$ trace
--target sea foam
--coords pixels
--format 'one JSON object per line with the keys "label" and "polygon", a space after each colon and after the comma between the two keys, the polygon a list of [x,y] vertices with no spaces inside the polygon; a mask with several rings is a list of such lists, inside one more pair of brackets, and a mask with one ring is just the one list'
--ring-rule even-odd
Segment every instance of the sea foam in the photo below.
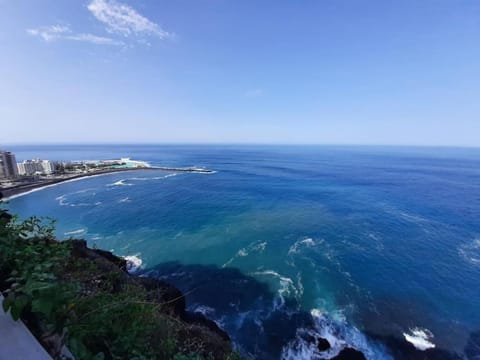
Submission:
{"label": "sea foam", "polygon": [[82,228],[80,229],[74,230],[66,232],[63,234],[66,236],[79,235],[84,234],[88,231],[86,229]]}
{"label": "sea foam", "polygon": [[311,238],[307,238],[297,241],[289,248],[288,253],[290,255],[298,253],[303,247],[312,247],[316,245],[317,243]]}
{"label": "sea foam", "polygon": [[125,256],[124,259],[126,260],[127,264],[127,271],[132,274],[135,273],[141,269],[143,261],[142,260],[139,256],[141,255],[139,254],[135,254],[137,255],[133,255]]}
{"label": "sea foam", "polygon": [[164,179],[178,175],[177,173],[171,173],[173,174],[168,174],[163,176],[149,177],[135,177],[127,179],[127,180],[136,181],[143,181],[160,180]]}
{"label": "sea foam", "polygon": [[465,244],[459,247],[458,250],[459,255],[463,258],[468,262],[475,265],[480,265],[480,238],[475,238],[471,243]]}
{"label": "sea foam", "polygon": [[251,273],[249,274],[256,277],[267,276],[277,278],[279,282],[279,286],[277,292],[278,296],[274,298],[273,306],[273,310],[277,310],[281,308],[285,305],[285,301],[287,297],[292,296],[297,300],[301,297],[301,292],[295,285],[293,280],[289,277],[283,276],[276,272],[272,270],[265,270]]}
{"label": "sea foam", "polygon": [[424,329],[416,327],[417,328],[410,329],[408,333],[403,333],[406,340],[415,346],[419,350],[423,351],[431,348],[435,348],[435,344],[431,340],[435,337],[428,329]]}
{"label": "sea foam", "polygon": [[222,269],[228,266],[234,261],[238,258],[245,257],[249,255],[251,253],[262,253],[266,250],[267,242],[254,242],[245,247],[244,247],[238,250],[236,254],[225,263],[222,265]]}
{"label": "sea foam", "polygon": [[102,201],[90,202],[75,202],[70,200],[70,198],[77,196],[81,193],[80,199],[76,200],[92,199],[96,194],[96,189],[90,188],[85,189],[65,194],[59,196],[54,199],[58,201],[60,206],[68,206],[72,207],[87,206],[97,206],[102,204]]}
{"label": "sea foam", "polygon": [[111,187],[114,186],[131,186],[134,184],[131,184],[124,182],[128,179],[122,179],[120,180],[115,182],[111,184],[106,185]]}
{"label": "sea foam", "polygon": [[[314,328],[301,328],[297,329],[297,337],[283,348],[281,358],[287,360],[330,359],[338,355],[341,350],[347,347],[350,347],[360,351],[365,355],[367,359],[378,360],[391,359],[391,357],[381,346],[371,342],[355,327],[347,323],[341,314],[337,316],[333,314],[330,316],[319,309],[312,309],[310,313],[314,321]],[[317,344],[318,339],[326,339],[329,343],[331,347],[325,351],[319,351]]]}

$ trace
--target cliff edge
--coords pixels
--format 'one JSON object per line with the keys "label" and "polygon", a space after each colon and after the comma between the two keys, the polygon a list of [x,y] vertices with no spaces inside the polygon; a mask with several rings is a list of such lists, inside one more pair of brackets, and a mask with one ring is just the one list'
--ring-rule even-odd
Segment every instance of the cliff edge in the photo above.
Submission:
{"label": "cliff edge", "polygon": [[3,305],[5,311],[9,310],[15,319],[21,318],[35,336],[54,359],[120,359],[125,358],[148,359],[239,359],[238,355],[232,351],[232,345],[228,335],[212,321],[197,313],[191,313],[186,310],[184,294],[172,285],[156,279],[131,275],[127,271],[127,262],[107,251],[88,248],[84,240],[57,241],[53,235],[53,227],[36,218],[27,219],[23,222],[15,221],[7,212],[0,210],[0,290],[5,298]]}

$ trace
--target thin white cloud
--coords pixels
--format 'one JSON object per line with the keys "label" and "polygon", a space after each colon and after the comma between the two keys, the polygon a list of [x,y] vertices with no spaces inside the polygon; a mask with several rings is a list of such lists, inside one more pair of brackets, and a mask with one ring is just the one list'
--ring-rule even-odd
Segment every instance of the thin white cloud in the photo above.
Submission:
{"label": "thin white cloud", "polygon": [[70,33],[70,29],[68,27],[60,25],[52,25],[54,26],[42,27],[35,29],[26,29],[27,33],[33,36],[38,36],[42,38],[43,40],[48,41],[52,41],[57,40],[62,37],[66,34]]}
{"label": "thin white cloud", "polygon": [[66,39],[78,41],[83,41],[101,45],[105,44],[106,45],[123,45],[123,43],[119,41],[114,40],[110,38],[95,35],[87,33],[81,33],[73,35],[72,35],[66,38]]}
{"label": "thin white cloud", "polygon": [[130,6],[121,3],[114,0],[92,0],[87,7],[90,12],[95,16],[95,18],[104,23],[107,27],[107,31],[111,33],[117,33],[127,37],[133,35],[144,35],[155,36],[161,39],[173,37],[173,34],[164,30],[156,23],[143,16]]}
{"label": "thin white cloud", "polygon": [[245,92],[245,96],[250,97],[259,97],[263,96],[264,93],[262,89],[258,88],[254,89],[252,89]]}
{"label": "thin white cloud", "polygon": [[60,40],[67,40],[76,41],[87,42],[100,45],[123,45],[123,43],[107,37],[98,36],[93,34],[85,33],[73,33],[68,26],[60,25],[54,25],[52,26],[47,26],[34,29],[28,29],[26,30],[28,34],[42,38],[45,41],[50,42]]}

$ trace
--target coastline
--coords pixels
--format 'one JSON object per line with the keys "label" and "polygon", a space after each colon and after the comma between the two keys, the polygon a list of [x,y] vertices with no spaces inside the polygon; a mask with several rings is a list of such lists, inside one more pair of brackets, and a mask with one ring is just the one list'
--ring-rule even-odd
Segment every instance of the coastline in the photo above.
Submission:
{"label": "coastline", "polygon": [[92,177],[101,176],[122,172],[137,171],[150,170],[163,171],[186,172],[203,173],[208,174],[215,173],[215,171],[206,169],[192,168],[157,167],[134,167],[130,168],[121,168],[104,170],[74,175],[62,178],[58,178],[32,183],[19,185],[7,188],[0,188],[0,201],[6,201],[38,191],[64,183],[82,180],[83,179]]}

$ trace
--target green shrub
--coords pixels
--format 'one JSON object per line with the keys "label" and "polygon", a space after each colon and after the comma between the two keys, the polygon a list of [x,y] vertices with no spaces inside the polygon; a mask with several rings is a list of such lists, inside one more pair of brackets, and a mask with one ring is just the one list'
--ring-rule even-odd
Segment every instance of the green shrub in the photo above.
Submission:
{"label": "green shrub", "polygon": [[[148,295],[144,287],[134,282],[118,286],[120,272],[102,270],[93,260],[72,256],[72,242],[57,242],[54,237],[54,221],[50,219],[41,219],[33,217],[21,222],[16,218],[8,220],[0,215],[0,288],[5,296],[3,307],[5,311],[9,310],[15,319],[34,316],[43,334],[35,334],[43,338],[55,334],[59,340],[57,351],[65,343],[77,359],[159,359],[194,360],[211,357],[197,354],[183,354],[179,352],[182,344],[177,344],[177,335],[181,322],[162,310],[162,305],[148,301]],[[235,353],[227,358],[233,360],[239,359]]]}

